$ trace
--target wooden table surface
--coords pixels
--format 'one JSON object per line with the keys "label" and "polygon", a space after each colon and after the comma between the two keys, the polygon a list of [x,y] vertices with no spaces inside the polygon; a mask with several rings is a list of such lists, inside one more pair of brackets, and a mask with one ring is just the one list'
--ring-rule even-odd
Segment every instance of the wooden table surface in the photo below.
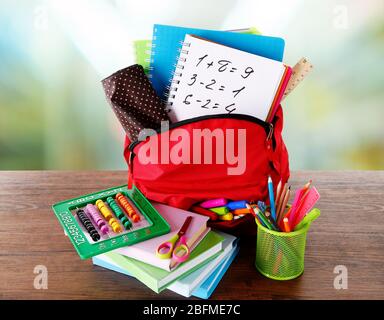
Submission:
{"label": "wooden table surface", "polygon": [[[225,275],[212,296],[213,299],[384,299],[384,171],[301,171],[292,173],[291,182],[293,190],[302,185],[311,177],[321,196],[318,206],[321,210],[321,215],[309,232],[307,245],[304,274],[297,279],[284,282],[270,280],[260,275],[254,267],[255,249],[255,238],[242,238],[240,253]],[[50,206],[59,201],[126,183],[126,173],[122,171],[73,172],[29,171],[8,172],[2,171],[0,178],[0,299],[183,299],[168,289],[157,295],[135,279],[94,266],[90,260],[81,260],[66,237]],[[33,283],[35,276],[33,270],[36,265],[46,265],[48,272],[48,289],[35,290]],[[348,289],[335,290],[334,285],[334,268],[339,265],[347,266],[348,273]]]}

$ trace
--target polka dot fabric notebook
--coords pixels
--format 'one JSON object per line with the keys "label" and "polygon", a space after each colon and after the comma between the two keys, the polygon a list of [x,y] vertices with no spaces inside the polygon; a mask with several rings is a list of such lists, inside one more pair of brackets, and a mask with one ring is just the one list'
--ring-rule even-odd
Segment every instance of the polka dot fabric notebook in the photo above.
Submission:
{"label": "polka dot fabric notebook", "polygon": [[157,95],[145,73],[141,65],[136,64],[118,71],[102,81],[102,83],[108,101],[131,142],[137,140],[139,134],[142,129],[155,129],[160,128],[161,121],[169,120],[163,101]]}

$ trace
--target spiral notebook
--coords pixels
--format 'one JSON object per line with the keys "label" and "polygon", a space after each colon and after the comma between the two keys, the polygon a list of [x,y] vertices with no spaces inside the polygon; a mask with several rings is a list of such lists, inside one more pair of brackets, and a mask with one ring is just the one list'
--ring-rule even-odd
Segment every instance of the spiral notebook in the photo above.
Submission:
{"label": "spiral notebook", "polygon": [[[133,40],[133,45],[135,53],[135,63],[143,66],[145,73],[148,74],[149,72],[151,56],[152,41],[150,40],[135,40],[134,42]],[[260,32],[254,27],[249,27],[249,28],[226,30],[226,32],[235,32],[247,34],[260,34]]]}
{"label": "spiral notebook", "polygon": [[290,75],[290,69],[281,62],[239,50],[192,35],[187,34],[185,37],[170,89],[168,101],[169,114],[171,121],[176,122],[196,117],[207,115],[233,113],[250,115],[265,121],[271,118],[271,114],[275,111],[276,107],[280,102]]}
{"label": "spiral notebook", "polygon": [[[275,60],[282,61],[285,43],[282,38],[273,37],[251,34],[240,33],[244,30],[238,30],[241,32],[234,32],[207,30],[155,24],[153,34],[151,55],[149,76],[153,86],[160,97],[166,99],[167,90],[175,70],[175,64],[178,59],[179,51],[186,34],[192,34],[241,50]],[[254,33],[254,29],[250,32]]]}

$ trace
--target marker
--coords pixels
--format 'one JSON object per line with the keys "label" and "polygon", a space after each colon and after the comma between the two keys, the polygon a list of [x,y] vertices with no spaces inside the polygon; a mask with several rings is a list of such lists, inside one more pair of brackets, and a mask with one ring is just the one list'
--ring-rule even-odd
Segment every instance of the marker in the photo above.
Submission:
{"label": "marker", "polygon": [[231,212],[235,215],[243,215],[251,213],[251,212],[252,211],[247,208],[244,208],[240,209],[236,209]]}
{"label": "marker", "polygon": [[272,218],[275,222],[276,220],[276,214],[274,198],[273,185],[273,183],[271,178],[269,175],[268,180],[268,185],[269,195],[271,211]]}
{"label": "marker", "polygon": [[228,213],[223,215],[219,215],[219,220],[229,221],[233,220],[234,217],[233,216],[232,212],[228,212]]}
{"label": "marker", "polygon": [[214,221],[218,219],[218,215],[210,210],[203,208],[199,206],[196,205],[192,207],[191,208],[190,210],[194,212],[202,215],[207,216],[212,220]]}
{"label": "marker", "polygon": [[294,229],[295,231],[300,229],[304,227],[306,225],[311,223],[315,220],[320,216],[320,210],[316,208],[315,208],[307,214],[299,224],[298,223]]}
{"label": "marker", "polygon": [[233,201],[226,204],[227,208],[231,211],[238,209],[242,209],[246,208],[247,201],[245,200],[241,200],[243,201]]}
{"label": "marker", "polygon": [[229,209],[227,207],[224,206],[220,207],[210,208],[209,210],[215,213],[220,216],[221,216],[225,215],[229,213]]}
{"label": "marker", "polygon": [[201,207],[208,209],[212,208],[217,207],[225,206],[226,205],[228,201],[224,198],[220,198],[218,199],[214,199],[205,201],[201,203],[200,204]]}

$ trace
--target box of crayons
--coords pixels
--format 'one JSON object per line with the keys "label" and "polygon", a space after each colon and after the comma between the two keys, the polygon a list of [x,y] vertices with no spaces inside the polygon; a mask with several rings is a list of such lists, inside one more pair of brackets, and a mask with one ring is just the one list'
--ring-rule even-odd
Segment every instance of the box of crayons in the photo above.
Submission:
{"label": "box of crayons", "polygon": [[126,185],[105,190],[60,202],[52,206],[53,210],[61,225],[81,258],[85,259],[110,251],[117,248],[134,244],[155,237],[162,235],[170,231],[170,226],[137,188],[128,190]]}

